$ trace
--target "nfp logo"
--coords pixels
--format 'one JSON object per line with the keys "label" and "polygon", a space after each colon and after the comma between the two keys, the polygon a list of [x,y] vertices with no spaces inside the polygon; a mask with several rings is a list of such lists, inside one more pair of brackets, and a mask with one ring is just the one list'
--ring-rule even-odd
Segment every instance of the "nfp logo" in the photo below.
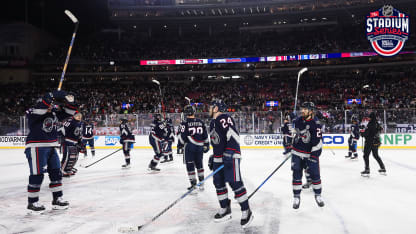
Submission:
{"label": "nfp logo", "polygon": [[111,145],[116,145],[119,141],[120,137],[119,139],[119,136],[105,136],[105,144],[106,146]]}
{"label": "nfp logo", "polygon": [[409,35],[409,16],[395,9],[390,5],[385,5],[377,11],[371,13],[367,16],[366,25],[366,30],[367,38],[370,42],[375,52],[383,56],[393,56],[399,53],[403,48],[405,43],[408,39]]}

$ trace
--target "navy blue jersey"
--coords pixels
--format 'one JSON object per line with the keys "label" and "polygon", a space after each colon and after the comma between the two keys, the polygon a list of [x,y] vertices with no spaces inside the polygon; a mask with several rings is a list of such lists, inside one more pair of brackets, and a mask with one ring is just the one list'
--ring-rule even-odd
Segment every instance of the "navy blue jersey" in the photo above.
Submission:
{"label": "navy blue jersey", "polygon": [[74,145],[77,144],[82,137],[82,130],[81,121],[78,121],[73,118],[69,118],[68,120],[63,123],[63,127],[61,128],[62,134],[63,134],[65,143],[68,144]]}
{"label": "navy blue jersey", "polygon": [[82,125],[82,139],[87,140],[93,139],[94,135],[93,131],[94,127],[93,124],[87,123],[84,122]]}
{"label": "navy blue jersey", "polygon": [[294,141],[292,148],[292,154],[303,158],[313,156],[319,156],[322,150],[322,132],[321,127],[319,121],[317,117],[306,121],[303,117],[299,117],[294,120],[294,126],[296,133]]}
{"label": "navy blue jersey", "polygon": [[187,118],[185,122],[182,122],[179,128],[178,141],[178,147],[182,146],[186,143],[190,143],[199,146],[204,146],[204,144],[208,144],[209,142],[208,137],[208,133],[205,125],[203,121],[197,118]]}
{"label": "navy blue jersey", "polygon": [[120,131],[120,140],[123,142],[135,142],[135,138],[131,131],[130,130],[127,124],[122,123],[119,127]]}
{"label": "navy blue jersey", "polygon": [[351,130],[350,135],[353,140],[358,140],[360,136],[359,131],[359,126],[358,124],[355,124],[351,125]]}
{"label": "navy blue jersey", "polygon": [[166,140],[168,136],[168,131],[165,122],[161,121],[154,120],[152,124],[149,126],[151,126],[151,130],[150,135],[156,139],[156,140],[161,141]]}
{"label": "navy blue jersey", "polygon": [[210,135],[211,143],[213,147],[214,156],[222,156],[225,151],[232,151],[236,154],[241,154],[240,147],[240,141],[238,130],[237,132],[235,122],[230,115],[224,113],[220,115],[215,119],[211,120],[210,125]]}
{"label": "navy blue jersey", "polygon": [[51,102],[42,98],[41,102],[38,102],[34,108],[31,108],[26,111],[26,116],[28,120],[29,129],[30,131],[27,137],[26,142],[26,147],[55,147],[59,146],[58,139],[57,122],[75,114],[75,108],[69,107],[65,107],[61,109],[52,108],[49,112],[47,108],[51,106]]}

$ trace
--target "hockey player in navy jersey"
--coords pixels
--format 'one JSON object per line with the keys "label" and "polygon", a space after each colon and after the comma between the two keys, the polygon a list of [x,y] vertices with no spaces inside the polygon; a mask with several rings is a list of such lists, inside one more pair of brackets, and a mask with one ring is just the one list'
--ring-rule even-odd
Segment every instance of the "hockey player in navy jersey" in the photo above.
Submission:
{"label": "hockey player in navy jersey", "polygon": [[225,103],[221,100],[214,100],[211,104],[209,111],[210,116],[212,119],[210,125],[210,137],[214,155],[210,157],[210,169],[215,170],[223,164],[224,168],[214,175],[213,181],[215,186],[221,209],[219,211],[214,217],[215,222],[219,222],[231,219],[231,200],[228,199],[228,192],[226,182],[231,187],[240,206],[242,211],[242,215],[240,224],[244,227],[249,225],[253,218],[252,212],[249,205],[246,188],[243,183],[240,171],[240,162],[241,158],[240,147],[240,139],[239,134],[236,128],[235,122],[232,117],[224,112],[227,110]]}
{"label": "hockey player in navy jersey", "polygon": [[289,154],[291,150],[292,140],[291,130],[292,126],[290,114],[288,113],[285,114],[284,124],[281,128],[281,133],[283,136],[283,141],[284,153],[282,154],[286,155]]}
{"label": "hockey player in navy jersey", "polygon": [[302,188],[302,176],[305,163],[312,180],[312,187],[315,194],[315,199],[318,206],[323,207],[324,203],[321,194],[321,184],[319,164],[319,157],[322,151],[322,134],[320,125],[316,123],[316,119],[314,117],[315,105],[311,102],[306,102],[302,104],[301,109],[302,116],[295,119],[294,124],[294,141],[291,152],[292,156],[292,180],[294,197],[293,208],[298,209],[300,205],[300,195]]}
{"label": "hockey player in navy jersey", "polygon": [[168,131],[167,131],[166,127],[166,123],[162,120],[162,118],[160,114],[155,114],[153,123],[151,125],[151,131],[149,137],[149,141],[153,149],[155,154],[152,160],[150,161],[149,166],[149,170],[154,171],[160,171],[160,169],[156,167],[162,155],[162,151],[164,147],[163,143],[167,136]]}
{"label": "hockey player in navy jersey", "polygon": [[358,119],[354,114],[351,119],[352,119],[352,122],[350,135],[348,141],[349,147],[349,151],[347,156],[345,156],[346,158],[355,159],[358,157],[357,150],[357,143],[359,139],[360,136],[359,131]]}
{"label": "hockey player in navy jersey", "polygon": [[163,153],[164,159],[161,163],[169,162],[173,161],[172,145],[174,141],[174,129],[173,125],[172,120],[171,118],[167,118],[166,121],[167,137],[165,138],[164,145]]}
{"label": "hockey player in navy jersey", "polygon": [[[188,175],[191,185],[188,189],[189,190],[193,189],[197,183],[197,179],[195,169],[196,167],[199,182],[204,181],[203,154],[209,152],[209,142],[207,130],[205,124],[199,119],[195,117],[195,109],[192,105],[188,105],[184,107],[184,113],[187,119],[179,126],[178,143],[177,148],[184,148],[184,157],[186,164],[187,171]],[[203,190],[203,185],[201,185],[199,190]]]}
{"label": "hockey player in navy jersey", "polygon": [[65,121],[61,129],[64,138],[63,147],[63,155],[61,163],[62,171],[64,177],[68,177],[75,174],[77,171],[75,167],[79,154],[79,149],[84,150],[84,147],[82,143],[82,125],[81,127],[82,114],[78,111],[74,116]]}
{"label": "hockey player in navy jersey", "polygon": [[[84,146],[90,145],[89,146],[91,150],[92,157],[96,156],[95,155],[94,138],[94,132],[93,134],[94,126],[90,119],[86,119],[83,123],[82,132],[82,141]],[[85,150],[84,157],[87,157],[88,154],[86,148]]]}
{"label": "hockey player in navy jersey", "polygon": [[[320,137],[317,137],[321,139],[319,140],[323,142],[322,137],[322,126],[321,121],[325,118],[322,113],[323,112],[317,111],[314,117],[314,118],[316,125],[317,131],[321,132]],[[311,187],[312,183],[312,179],[309,172],[309,168],[307,163],[305,163],[304,166],[304,170],[306,181],[302,186],[303,189],[308,189]],[[319,155],[321,154],[320,152]]]}
{"label": "hockey player in navy jersey", "polygon": [[68,202],[63,200],[61,166],[58,155],[55,148],[59,146],[56,125],[57,121],[61,121],[68,117],[76,113],[76,107],[74,101],[74,96],[64,91],[54,91],[44,95],[37,103],[34,107],[27,110],[26,114],[30,131],[27,137],[25,153],[28,161],[30,170],[29,183],[27,188],[28,194],[28,204],[27,209],[36,212],[41,212],[45,210],[45,207],[39,203],[39,195],[42,182],[44,177],[44,173],[48,173],[50,181],[49,187],[52,192],[53,198],[52,204],[54,209],[65,209],[69,206]]}
{"label": "hockey player in navy jersey", "polygon": [[134,136],[130,130],[128,125],[128,121],[126,118],[122,118],[120,119],[121,123],[119,127],[120,131],[120,144],[122,145],[123,149],[123,153],[125,157],[125,162],[126,162],[123,166],[122,164],[122,168],[126,169],[130,168],[130,153],[132,145],[135,141],[135,137]]}

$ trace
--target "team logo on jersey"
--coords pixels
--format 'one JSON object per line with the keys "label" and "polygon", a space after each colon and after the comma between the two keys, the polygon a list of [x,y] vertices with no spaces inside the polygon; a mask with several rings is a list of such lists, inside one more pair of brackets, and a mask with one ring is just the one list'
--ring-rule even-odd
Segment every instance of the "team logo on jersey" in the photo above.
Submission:
{"label": "team logo on jersey", "polygon": [[43,131],[48,133],[52,132],[52,131],[55,126],[55,122],[56,122],[54,118],[48,117],[49,118],[45,118],[43,122],[42,129]]}
{"label": "team logo on jersey", "polygon": [[311,139],[311,135],[309,130],[307,129],[309,129],[309,125],[308,125],[305,127],[307,128],[301,131],[300,132],[301,136],[300,134],[300,138],[301,138],[303,143],[309,143]]}
{"label": "team logo on jersey", "polygon": [[211,135],[210,139],[211,139],[212,144],[217,145],[220,143],[220,138],[218,134],[214,129],[213,131],[211,131],[210,135]]}
{"label": "team logo on jersey", "polygon": [[390,5],[386,5],[376,11],[372,12],[367,16],[366,23],[366,33],[367,37],[376,53],[383,56],[393,56],[399,53],[403,48],[405,43],[409,37],[409,16],[402,12],[394,8]]}

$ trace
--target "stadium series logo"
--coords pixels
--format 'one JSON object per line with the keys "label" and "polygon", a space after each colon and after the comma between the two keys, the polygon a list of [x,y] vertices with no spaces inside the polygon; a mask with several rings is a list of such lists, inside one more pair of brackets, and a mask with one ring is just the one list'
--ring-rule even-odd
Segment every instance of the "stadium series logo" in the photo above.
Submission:
{"label": "stadium series logo", "polygon": [[405,43],[408,39],[409,35],[409,16],[395,9],[390,5],[385,5],[377,11],[372,12],[367,16],[366,23],[366,30],[367,38],[370,42],[375,52],[383,56],[393,56],[399,53],[403,48]]}

